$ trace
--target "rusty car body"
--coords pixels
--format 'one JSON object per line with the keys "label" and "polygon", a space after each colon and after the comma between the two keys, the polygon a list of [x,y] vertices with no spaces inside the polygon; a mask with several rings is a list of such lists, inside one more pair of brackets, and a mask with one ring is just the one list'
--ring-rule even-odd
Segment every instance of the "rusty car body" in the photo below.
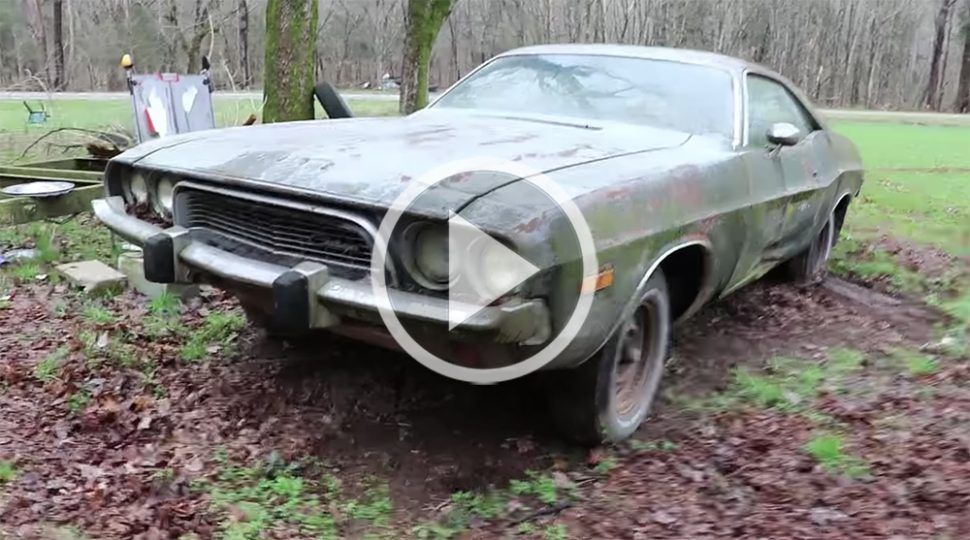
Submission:
{"label": "rusty car body", "polygon": [[[384,212],[411,180],[444,160],[486,155],[524,163],[562,185],[588,222],[608,284],[584,293],[578,254],[558,240],[571,232],[561,211],[519,179],[479,173],[460,175],[439,184],[409,207],[406,221],[435,228],[455,212],[500,239],[542,272],[468,321],[457,333],[447,333],[447,282],[424,279],[408,260],[426,251],[404,241],[390,245],[393,296],[398,318],[428,329],[443,353],[460,362],[484,366],[515,362],[558,333],[580,294],[595,294],[590,314],[569,347],[549,365],[548,389],[555,416],[566,432],[584,441],[618,440],[631,435],[649,411],[669,349],[669,328],[710,300],[721,297],[783,264],[799,282],[819,276],[852,198],[858,194],[863,178],[860,157],[849,140],[829,130],[801,93],[777,73],[744,61],[705,52],[612,45],[553,45],[517,49],[491,59],[438,97],[428,108],[406,117],[298,122],[186,134],[143,144],[111,160],[106,173],[106,197],[94,202],[95,213],[117,234],[144,247],[146,276],[160,282],[209,281],[238,294],[249,311],[282,330],[325,328],[375,342],[388,342],[368,280],[373,235]],[[131,209],[142,204],[156,209],[155,220],[138,219]]]}

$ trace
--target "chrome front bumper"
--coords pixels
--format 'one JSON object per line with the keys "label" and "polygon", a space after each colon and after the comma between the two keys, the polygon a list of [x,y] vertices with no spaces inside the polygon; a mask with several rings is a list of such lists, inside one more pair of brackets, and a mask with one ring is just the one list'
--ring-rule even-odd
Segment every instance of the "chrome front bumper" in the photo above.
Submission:
{"label": "chrome front bumper", "polygon": [[[352,280],[331,276],[326,266],[315,262],[306,262],[290,267],[245,258],[193,239],[190,231],[178,226],[165,229],[127,214],[121,196],[94,200],[92,204],[95,214],[107,227],[126,240],[143,248],[145,277],[150,281],[162,283],[184,283],[207,278],[236,287],[255,288],[270,292],[273,300],[272,319],[277,328],[295,331],[332,327],[350,323],[380,324],[377,302],[369,279]],[[481,309],[448,337],[482,339],[503,343],[541,344],[549,339],[551,330],[549,312],[544,302],[537,299],[512,299],[502,304]],[[449,300],[389,288],[390,303],[399,319],[448,327]]]}

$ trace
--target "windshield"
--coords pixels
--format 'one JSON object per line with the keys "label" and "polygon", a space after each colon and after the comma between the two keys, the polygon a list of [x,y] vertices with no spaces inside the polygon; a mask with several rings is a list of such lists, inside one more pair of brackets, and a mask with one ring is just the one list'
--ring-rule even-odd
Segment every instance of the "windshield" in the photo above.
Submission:
{"label": "windshield", "polygon": [[460,83],[436,102],[435,107],[565,116],[591,121],[613,121],[674,129],[696,134],[717,134],[731,137],[733,133],[733,88],[730,74],[717,68],[668,61],[614,56],[549,54],[508,56],[496,59]]}

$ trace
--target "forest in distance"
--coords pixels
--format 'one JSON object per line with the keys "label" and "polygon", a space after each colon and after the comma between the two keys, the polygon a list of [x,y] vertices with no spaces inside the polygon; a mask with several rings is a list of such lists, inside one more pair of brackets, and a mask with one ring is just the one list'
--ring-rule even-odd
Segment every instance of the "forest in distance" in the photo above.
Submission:
{"label": "forest in distance", "polygon": [[[430,70],[431,85],[447,86],[493,55],[520,46],[539,43],[600,42],[679,47],[719,52],[761,63],[789,77],[823,107],[970,112],[970,0],[455,0],[433,48]],[[124,89],[124,76],[117,63],[123,53],[132,53],[141,71],[198,72],[203,54],[210,57],[216,83],[221,90],[261,88],[265,60],[265,0],[0,0],[0,90],[34,90],[107,91]],[[377,87],[385,76],[397,77],[401,72],[407,0],[320,0],[315,46],[317,78],[344,88]]]}

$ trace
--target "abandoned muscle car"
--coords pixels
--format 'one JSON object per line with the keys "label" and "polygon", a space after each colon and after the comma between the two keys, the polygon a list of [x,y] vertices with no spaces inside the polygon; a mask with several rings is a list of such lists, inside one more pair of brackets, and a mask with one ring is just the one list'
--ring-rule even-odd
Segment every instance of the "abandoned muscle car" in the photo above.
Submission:
{"label": "abandoned muscle car", "polygon": [[[821,275],[852,198],[858,194],[863,178],[859,154],[848,140],[828,129],[799,92],[776,73],[736,59],[703,52],[610,45],[555,45],[516,49],[490,60],[449,89],[424,110],[406,117],[298,122],[192,133],[148,142],[112,159],[106,172],[106,197],[93,203],[97,217],[120,236],[144,247],[145,276],[159,282],[207,281],[235,293],[249,313],[276,330],[289,332],[325,328],[359,339],[390,343],[369,279],[378,223],[410,181],[445,160],[484,156],[524,163],[561,186],[580,210],[592,233],[600,273],[588,288],[571,242],[573,231],[553,202],[529,189],[526,180],[471,172],[438,184],[407,209],[402,230],[389,241],[387,281],[397,317],[457,364],[485,367],[515,363],[560,333],[580,295],[593,295],[590,311],[577,334],[544,370],[553,416],[568,435],[586,442],[616,441],[631,435],[649,412],[667,358],[672,323],[781,265],[796,282],[811,282]],[[499,298],[453,332],[448,332],[448,234],[443,230],[452,212],[488,232],[540,271]]]}

